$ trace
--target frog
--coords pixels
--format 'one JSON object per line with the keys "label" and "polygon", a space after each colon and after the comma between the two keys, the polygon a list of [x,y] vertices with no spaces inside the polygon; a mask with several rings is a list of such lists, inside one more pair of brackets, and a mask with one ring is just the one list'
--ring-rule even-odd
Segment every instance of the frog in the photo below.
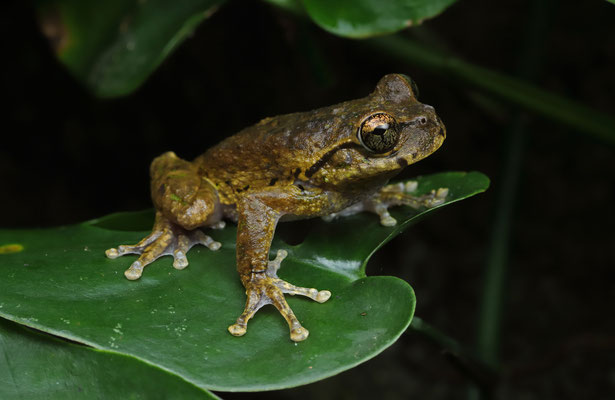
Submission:
{"label": "frog", "polygon": [[246,335],[248,322],[264,305],[274,305],[288,324],[292,342],[304,341],[309,334],[287,303],[285,295],[301,295],[322,304],[331,297],[331,291],[297,286],[278,277],[277,273],[287,252],[281,248],[272,261],[269,256],[276,227],[279,222],[320,217],[330,220],[366,211],[376,214],[383,226],[394,226],[397,222],[388,211],[390,207],[404,205],[416,208],[437,206],[445,201],[449,190],[442,188],[423,195],[413,195],[416,184],[388,183],[404,168],[432,154],[441,146],[446,136],[446,128],[432,106],[419,102],[417,85],[405,74],[388,74],[381,78],[372,93],[365,97],[318,109],[266,118],[222,141],[191,161],[181,159],[173,152],[167,152],[154,159],[150,166],[150,190],[156,213],[152,232],[136,244],[107,249],[106,256],[111,259],[128,254],[139,255],[124,273],[128,280],[139,280],[145,267],[162,256],[173,255],[173,268],[180,270],[188,266],[187,252],[195,245],[203,245],[215,251],[222,245],[205,233],[203,229],[223,229],[227,220],[237,224],[236,249],[236,267],[246,295],[245,309],[227,330],[234,336]]}

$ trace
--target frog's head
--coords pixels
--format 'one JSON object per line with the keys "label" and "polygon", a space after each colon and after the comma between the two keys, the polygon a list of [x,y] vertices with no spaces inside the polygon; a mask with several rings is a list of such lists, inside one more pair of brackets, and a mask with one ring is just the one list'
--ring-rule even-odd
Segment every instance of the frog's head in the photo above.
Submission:
{"label": "frog's head", "polygon": [[421,103],[417,100],[418,90],[411,78],[400,74],[392,74],[382,77],[375,90],[368,97],[333,106],[333,114],[342,116],[338,124],[332,124],[331,130],[338,133],[322,135],[332,140],[327,146],[323,146],[310,167],[305,170],[305,177],[317,185],[327,185],[350,190],[370,191],[382,185],[408,165],[412,164],[428,156],[440,147],[446,136],[444,125],[432,107]]}
{"label": "frog's head", "polygon": [[[444,125],[431,106],[420,103],[417,98],[418,90],[415,84],[409,77],[399,74],[391,74],[383,77],[379,82],[374,92],[366,98],[351,102],[352,112],[348,112],[348,130],[343,130],[341,141],[318,162],[314,167],[323,167],[321,172],[324,182],[342,186],[359,183],[376,186],[385,182],[405,167],[426,157],[438,149],[444,141],[446,134]],[[313,171],[308,170],[307,177]]]}
{"label": "frog's head", "polygon": [[391,74],[383,77],[379,82],[375,90],[371,95],[372,104],[376,104],[380,109],[371,110],[363,116],[357,127],[357,139],[366,151],[369,159],[375,164],[381,167],[403,168],[424,158],[436,151],[442,144],[446,136],[445,126],[435,112],[433,107],[418,102],[418,88],[412,79],[402,74]]}

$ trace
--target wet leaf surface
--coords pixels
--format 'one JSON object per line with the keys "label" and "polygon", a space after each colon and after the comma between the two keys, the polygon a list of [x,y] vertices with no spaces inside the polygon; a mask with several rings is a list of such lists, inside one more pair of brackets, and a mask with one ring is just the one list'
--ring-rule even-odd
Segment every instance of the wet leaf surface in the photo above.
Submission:
{"label": "wet leaf surface", "polygon": [[[402,206],[392,213],[398,220],[397,227],[381,227],[376,216],[363,214],[328,223],[318,220],[301,245],[291,246],[276,238],[272,246],[272,254],[282,247],[290,253],[279,272],[280,277],[298,285],[330,290],[333,298],[323,304],[288,296],[288,302],[311,335],[305,342],[294,343],[289,340],[287,324],[273,307],[266,307],[257,313],[244,337],[234,338],[226,330],[244,308],[245,296],[235,270],[235,226],[208,233],[224,245],[215,253],[203,247],[194,248],[187,254],[191,265],[183,271],[174,270],[170,257],[161,258],[146,269],[142,278],[134,283],[124,279],[123,272],[136,256],[127,256],[112,260],[104,258],[104,250],[125,243],[135,243],[147,234],[153,220],[152,211],[116,214],[74,226],[35,230],[0,230],[0,244],[22,245],[23,251],[0,254],[0,315],[16,322],[97,348],[133,356],[175,374],[202,388],[225,391],[245,391],[287,388],[316,381],[350,368],[378,354],[394,342],[410,324],[415,306],[414,290],[405,282],[395,277],[365,275],[365,266],[372,252],[433,209],[418,211]],[[442,187],[450,189],[444,206],[486,190],[490,181],[480,173],[449,172],[417,178],[419,193]]]}

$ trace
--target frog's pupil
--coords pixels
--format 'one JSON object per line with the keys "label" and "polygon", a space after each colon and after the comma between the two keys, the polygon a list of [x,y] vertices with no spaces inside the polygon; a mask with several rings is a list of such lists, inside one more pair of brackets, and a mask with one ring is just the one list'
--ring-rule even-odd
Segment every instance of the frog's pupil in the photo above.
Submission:
{"label": "frog's pupil", "polygon": [[389,124],[383,124],[378,126],[374,129],[373,133],[379,135],[383,135],[389,128]]}

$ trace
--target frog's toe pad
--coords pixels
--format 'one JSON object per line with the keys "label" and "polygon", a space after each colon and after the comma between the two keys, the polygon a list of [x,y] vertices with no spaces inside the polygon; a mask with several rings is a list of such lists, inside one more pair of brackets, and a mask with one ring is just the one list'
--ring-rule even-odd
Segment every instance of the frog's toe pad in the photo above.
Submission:
{"label": "frog's toe pad", "polygon": [[427,205],[430,207],[432,207],[443,204],[444,203],[449,192],[448,188],[440,188],[436,190],[435,190],[430,193],[430,198]]}
{"label": "frog's toe pad", "polygon": [[322,290],[320,291],[319,291],[316,297],[316,298],[313,299],[319,303],[323,303],[327,301],[331,296],[331,292],[327,290]]}
{"label": "frog's toe pad", "polygon": [[228,326],[228,331],[234,336],[239,337],[244,335],[247,331],[247,327],[248,326],[237,323],[232,325]]}
{"label": "frog's toe pad", "polygon": [[416,181],[406,181],[404,185],[403,191],[407,193],[411,193],[415,191],[418,187],[418,182]]}
{"label": "frog's toe pad", "polygon": [[132,280],[136,280],[140,278],[142,274],[143,268],[143,267],[139,261],[136,261],[131,264],[130,268],[125,271],[124,274],[127,279]]}
{"label": "frog's toe pad", "polygon": [[109,248],[111,249],[107,249],[105,252],[106,257],[110,259],[114,259],[120,256],[118,249],[114,248]]}
{"label": "frog's toe pad", "polygon": [[397,224],[397,220],[391,216],[388,212],[379,215],[380,217],[380,222],[382,226],[391,227],[396,225]]}
{"label": "frog's toe pad", "polygon": [[173,256],[174,258],[173,267],[179,270],[181,270],[188,266],[188,262],[187,258],[185,254],[182,250],[179,249],[174,251]]}
{"label": "frog's toe pad", "polygon": [[295,342],[299,342],[305,340],[309,335],[309,331],[300,325],[299,327],[293,328],[290,332],[290,339]]}

